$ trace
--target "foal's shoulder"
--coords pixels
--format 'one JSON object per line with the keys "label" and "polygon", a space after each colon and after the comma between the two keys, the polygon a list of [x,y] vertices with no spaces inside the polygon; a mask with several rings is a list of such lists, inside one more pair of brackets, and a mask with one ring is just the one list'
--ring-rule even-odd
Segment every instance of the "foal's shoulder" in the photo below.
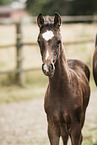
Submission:
{"label": "foal's shoulder", "polygon": [[[90,76],[90,71],[87,65],[83,62],[79,60],[75,59],[69,59],[67,60],[69,68],[72,69],[77,72],[77,71],[80,72],[82,70],[82,72],[83,70],[89,82]],[[81,70],[80,70],[80,69],[81,69]]]}

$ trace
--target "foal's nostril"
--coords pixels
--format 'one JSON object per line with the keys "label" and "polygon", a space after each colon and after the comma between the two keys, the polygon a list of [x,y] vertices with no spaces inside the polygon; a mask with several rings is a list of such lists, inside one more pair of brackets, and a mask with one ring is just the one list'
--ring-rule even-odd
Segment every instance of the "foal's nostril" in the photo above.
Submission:
{"label": "foal's nostril", "polygon": [[47,64],[43,64],[42,66],[42,70],[44,74],[48,76],[52,76],[54,74],[55,68],[54,63],[52,63],[48,65]]}
{"label": "foal's nostril", "polygon": [[42,70],[48,72],[49,70],[47,65],[45,64],[42,65]]}
{"label": "foal's nostril", "polygon": [[55,67],[53,62],[52,64],[50,64],[52,70],[55,70]]}

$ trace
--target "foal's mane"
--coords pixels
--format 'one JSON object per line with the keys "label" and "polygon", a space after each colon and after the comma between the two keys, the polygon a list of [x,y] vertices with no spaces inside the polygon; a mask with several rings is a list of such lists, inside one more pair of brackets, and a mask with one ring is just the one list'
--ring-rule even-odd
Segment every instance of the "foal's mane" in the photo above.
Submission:
{"label": "foal's mane", "polygon": [[53,21],[50,16],[46,16],[45,18],[45,22],[49,23],[48,24],[53,22]]}

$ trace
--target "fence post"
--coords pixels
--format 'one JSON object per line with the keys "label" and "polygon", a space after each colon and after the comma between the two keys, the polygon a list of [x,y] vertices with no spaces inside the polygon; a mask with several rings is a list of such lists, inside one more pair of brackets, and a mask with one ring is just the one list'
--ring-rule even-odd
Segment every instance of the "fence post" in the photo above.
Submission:
{"label": "fence post", "polygon": [[22,26],[21,22],[17,22],[19,23],[16,23],[16,61],[17,65],[16,63],[16,69],[19,71],[17,72],[15,78],[16,76],[16,80],[17,84],[23,86],[25,81],[24,73],[21,71],[23,68],[23,49],[22,34]]}

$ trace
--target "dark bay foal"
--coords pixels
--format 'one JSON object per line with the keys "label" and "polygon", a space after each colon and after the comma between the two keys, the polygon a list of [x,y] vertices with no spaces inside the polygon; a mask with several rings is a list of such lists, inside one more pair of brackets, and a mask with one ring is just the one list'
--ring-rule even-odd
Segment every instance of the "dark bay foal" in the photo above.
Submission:
{"label": "dark bay foal", "polygon": [[95,48],[94,54],[93,57],[93,75],[96,86],[97,86],[97,35],[96,35]]}
{"label": "dark bay foal", "polygon": [[60,32],[61,18],[59,14],[55,12],[54,22],[45,22],[43,17],[40,13],[37,18],[37,22],[40,29],[40,32],[38,37],[38,41],[41,53],[43,63],[42,67],[43,73],[49,77],[49,82],[47,90],[45,96],[45,103],[44,105],[45,111],[47,115],[48,125],[48,134],[50,142],[51,145],[59,145],[59,140],[60,136],[62,137],[64,145],[67,145],[68,137],[70,136],[72,144],[73,145],[80,145],[82,141],[82,135],[81,130],[83,126],[85,118],[85,114],[86,110],[89,100],[90,92],[89,83],[89,79],[90,73],[88,67],[82,62],[78,60],[66,60],[66,55],[65,57],[64,49],[62,44],[62,40]]}

